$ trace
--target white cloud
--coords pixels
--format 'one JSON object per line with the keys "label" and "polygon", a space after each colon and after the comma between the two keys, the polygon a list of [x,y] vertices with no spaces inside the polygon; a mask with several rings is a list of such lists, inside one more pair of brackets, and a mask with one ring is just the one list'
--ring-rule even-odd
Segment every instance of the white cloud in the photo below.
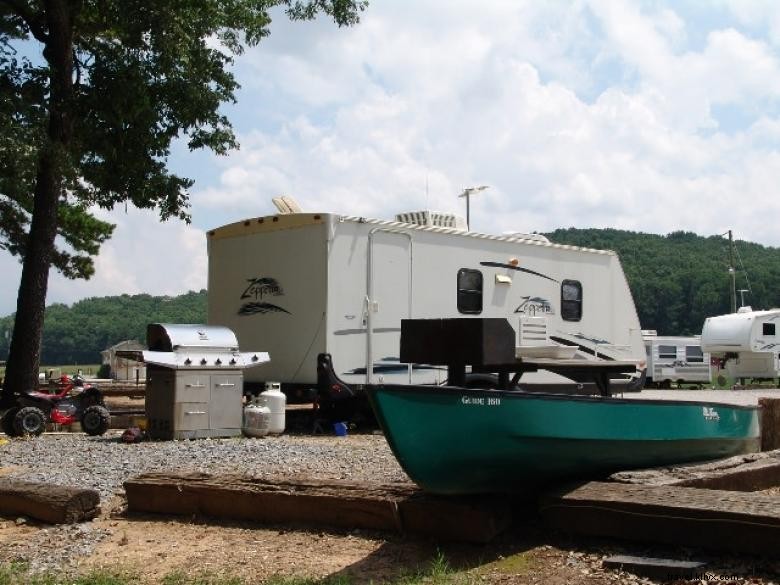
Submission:
{"label": "white cloud", "polygon": [[[274,211],[269,199],[283,193],[296,197],[305,209],[385,217],[404,210],[427,208],[463,212],[463,201],[456,196],[466,186],[488,184],[491,188],[472,200],[472,226],[483,231],[550,230],[559,227],[614,227],[662,233],[685,229],[708,235],[734,229],[738,236],[780,246],[780,237],[767,219],[779,210],[772,190],[780,181],[780,42],[780,3],[740,0],[717,4],[594,0],[553,3],[505,0],[476,5],[465,0],[442,3],[375,0],[354,29],[338,29],[328,22],[296,23],[274,20],[272,36],[239,60],[238,79],[243,85],[236,124],[243,149],[213,161],[214,180],[193,192],[193,222],[203,229]],[[80,293],[154,291],[146,287],[200,288],[206,275],[203,234],[191,228],[154,225],[154,219],[138,219],[155,239],[149,247],[167,252],[146,256],[139,242],[117,235],[98,261],[112,264]],[[184,244],[190,252],[187,261],[172,251]],[[140,262],[139,267],[119,268],[125,258]]]}

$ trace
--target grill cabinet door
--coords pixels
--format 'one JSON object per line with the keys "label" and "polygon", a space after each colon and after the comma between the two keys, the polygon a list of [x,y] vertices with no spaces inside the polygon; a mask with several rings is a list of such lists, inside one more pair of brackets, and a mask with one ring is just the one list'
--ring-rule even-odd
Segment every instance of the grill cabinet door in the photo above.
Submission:
{"label": "grill cabinet door", "polygon": [[209,424],[211,429],[240,429],[242,425],[242,405],[243,377],[241,373],[228,373],[224,374],[211,374],[211,392]]}

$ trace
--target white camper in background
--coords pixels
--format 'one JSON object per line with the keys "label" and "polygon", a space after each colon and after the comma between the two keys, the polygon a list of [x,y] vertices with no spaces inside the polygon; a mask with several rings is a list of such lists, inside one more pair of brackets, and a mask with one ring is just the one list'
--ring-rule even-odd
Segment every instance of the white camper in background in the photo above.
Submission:
{"label": "white camper in background", "polygon": [[780,352],[780,309],[761,311],[754,311],[749,307],[741,307],[736,313],[710,317],[705,320],[702,335],[702,348],[724,361],[724,368],[731,378],[743,381],[747,378],[758,379],[772,379],[780,377],[780,364],[777,357]]}
{"label": "white camper in background", "polygon": [[[527,344],[567,349],[570,357],[591,360],[634,360],[638,364],[633,384],[640,385],[646,356],[634,303],[617,255],[613,252],[557,245],[538,235],[493,236],[465,231],[465,223],[453,215],[428,212],[400,214],[395,222],[325,213],[287,213],[239,221],[208,232],[208,324],[226,326],[235,332],[242,347],[263,347],[272,358],[264,368],[246,372],[248,382],[282,381],[284,391],[293,396],[317,382],[316,361],[318,353],[331,353],[337,374],[347,383],[445,383],[446,368],[398,362],[401,318],[506,317],[520,335],[521,321],[542,318],[532,326],[543,335]],[[560,377],[550,374],[539,379],[562,381]],[[525,374],[520,383],[532,382],[533,374]]]}
{"label": "white camper in background", "polygon": [[647,330],[642,332],[647,354],[647,366],[646,387],[669,388],[674,384],[710,384],[712,377],[710,355],[702,350],[700,336],[658,336],[655,330]]}

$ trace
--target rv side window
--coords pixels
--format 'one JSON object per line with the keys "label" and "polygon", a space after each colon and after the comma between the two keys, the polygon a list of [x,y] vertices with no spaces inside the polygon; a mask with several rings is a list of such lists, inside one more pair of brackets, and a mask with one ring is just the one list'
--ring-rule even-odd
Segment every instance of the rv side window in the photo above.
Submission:
{"label": "rv side window", "polygon": [[763,331],[763,335],[766,336],[774,336],[775,334],[775,323],[763,323],[762,325]]}
{"label": "rv side window", "polygon": [[685,350],[686,354],[686,362],[692,362],[703,363],[704,359],[703,352],[700,346],[686,346]]}
{"label": "rv side window", "polygon": [[564,320],[571,321],[580,321],[582,317],[582,286],[579,281],[567,280],[563,280],[561,287],[561,316]]}
{"label": "rv side window", "polygon": [[458,271],[457,280],[457,305],[459,313],[470,314],[477,314],[482,312],[482,301],[483,279],[482,273],[477,270],[463,268]]}
{"label": "rv side window", "polygon": [[677,359],[677,347],[673,345],[658,345],[658,353],[659,359]]}

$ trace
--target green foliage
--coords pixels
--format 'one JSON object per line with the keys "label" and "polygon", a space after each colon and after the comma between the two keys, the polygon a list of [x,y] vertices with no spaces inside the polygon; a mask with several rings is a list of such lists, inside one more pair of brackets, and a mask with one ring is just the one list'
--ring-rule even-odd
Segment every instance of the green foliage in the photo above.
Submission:
{"label": "green foliage", "polygon": [[[689,232],[676,232],[663,236],[610,229],[571,229],[562,229],[546,234],[553,242],[616,251],[619,255],[632,292],[642,328],[657,330],[660,335],[683,335],[700,334],[705,318],[730,312],[730,278],[728,272],[729,255],[728,241],[719,236],[701,237]],[[736,248],[745,268],[737,264],[737,288],[747,288],[748,279],[753,291],[745,296],[745,302],[757,309],[780,307],[780,249],[768,247],[744,241],[736,241]]]}
{"label": "green foliage", "polygon": [[[153,322],[176,323],[206,323],[206,290],[173,297],[162,297],[143,294],[84,299],[70,306],[62,304],[52,305],[46,308],[42,351],[42,363],[51,365],[60,364],[91,364],[100,363],[100,352],[122,340],[135,339],[145,343],[147,324]],[[13,315],[0,320],[0,359],[4,359],[8,351],[8,343],[4,331],[13,326]]]}
{"label": "green foliage", "polygon": [[[140,208],[158,208],[162,219],[176,217],[189,221],[187,190],[193,181],[169,172],[166,165],[173,139],[184,138],[190,149],[208,148],[221,155],[237,145],[229,120],[218,111],[223,102],[233,102],[238,84],[229,70],[234,57],[269,34],[272,10],[280,6],[292,20],[309,20],[324,12],[340,26],[355,24],[366,3],[356,0],[199,0],[193,3],[176,0],[89,0],[68,3],[64,14],[49,14],[46,3],[0,0],[0,247],[25,258],[42,153],[50,146],[50,115],[68,121],[52,161],[63,188],[59,196],[57,220],[58,242],[50,262],[69,278],[88,278],[94,271],[92,258],[115,227],[92,216],[90,207],[110,208],[127,201]],[[57,76],[75,80],[57,104],[51,89]],[[38,41],[42,57],[33,60],[23,55]]]}

